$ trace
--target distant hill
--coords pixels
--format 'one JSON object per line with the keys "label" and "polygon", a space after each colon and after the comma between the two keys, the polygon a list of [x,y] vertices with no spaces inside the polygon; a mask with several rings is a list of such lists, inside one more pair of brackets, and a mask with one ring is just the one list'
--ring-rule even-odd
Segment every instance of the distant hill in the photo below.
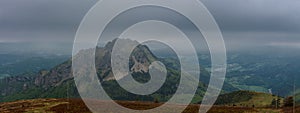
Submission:
{"label": "distant hill", "polygon": [[283,100],[285,100],[281,97],[276,96],[271,94],[263,93],[248,91],[237,91],[229,93],[220,95],[217,100],[215,104],[218,105],[234,106],[247,107],[270,107],[272,103],[273,99],[280,99],[280,104],[283,105]]}
{"label": "distant hill", "polygon": [[14,76],[21,75],[25,73],[36,73],[41,70],[44,69],[50,69],[55,66],[63,62],[69,58],[71,56],[63,55],[41,55],[29,54],[31,55],[25,54],[1,54],[0,52],[0,79],[1,79],[8,76]]}

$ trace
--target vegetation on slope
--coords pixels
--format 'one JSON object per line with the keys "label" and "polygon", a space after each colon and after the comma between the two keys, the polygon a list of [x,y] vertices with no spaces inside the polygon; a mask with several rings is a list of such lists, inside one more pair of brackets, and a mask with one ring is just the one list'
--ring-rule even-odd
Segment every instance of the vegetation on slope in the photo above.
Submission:
{"label": "vegetation on slope", "polygon": [[230,93],[226,94],[223,94],[219,96],[216,102],[217,105],[237,106],[248,107],[272,107],[272,102],[275,98],[276,101],[278,98],[279,102],[280,107],[281,106],[283,105],[283,101],[284,99],[280,97],[271,94],[255,92],[247,91],[237,91],[235,92]]}

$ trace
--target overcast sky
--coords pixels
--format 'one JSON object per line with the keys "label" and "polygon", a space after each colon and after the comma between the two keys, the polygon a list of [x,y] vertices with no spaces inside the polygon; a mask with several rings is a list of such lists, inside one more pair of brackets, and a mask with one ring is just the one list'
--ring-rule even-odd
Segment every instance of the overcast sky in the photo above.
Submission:
{"label": "overcast sky", "polygon": [[[283,47],[300,48],[300,0],[201,0],[206,6],[215,18],[221,29],[227,46],[230,48],[248,48],[260,46],[274,46]],[[55,43],[62,42],[73,42],[78,25],[85,14],[98,0],[0,0],[0,42],[51,42]]]}

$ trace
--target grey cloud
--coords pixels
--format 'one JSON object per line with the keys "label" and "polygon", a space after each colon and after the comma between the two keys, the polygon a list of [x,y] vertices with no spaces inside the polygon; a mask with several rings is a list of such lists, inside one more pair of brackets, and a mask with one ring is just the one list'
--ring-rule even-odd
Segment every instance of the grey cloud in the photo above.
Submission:
{"label": "grey cloud", "polygon": [[238,31],[274,31],[295,32],[300,30],[300,23],[298,22],[300,19],[300,1],[296,0],[202,0],[204,3],[215,17],[218,22],[220,26],[223,30]]}
{"label": "grey cloud", "polygon": [[93,5],[97,0],[0,0],[0,7],[0,38],[3,40],[36,40],[34,39],[41,40],[52,40],[50,39],[57,40],[57,37],[51,37],[48,35],[55,35],[62,34],[62,36],[58,36],[58,38],[66,35],[70,35],[64,38],[72,39],[71,35],[75,33],[77,27],[85,14]]}
{"label": "grey cloud", "polygon": [[[232,48],[237,48],[262,46],[272,42],[300,42],[300,21],[300,0],[200,0],[204,3],[215,18],[221,29],[227,46],[232,46]],[[98,0],[0,0],[0,41],[45,41],[58,41],[62,40],[73,41],[76,30],[81,20],[85,14]],[[186,29],[190,29],[189,26],[185,26]]]}
{"label": "grey cloud", "polygon": [[282,47],[288,45],[275,45],[269,46],[270,43],[277,42],[282,42],[286,44],[290,44],[290,42],[300,42],[300,6],[300,0],[202,0],[203,4],[204,3],[215,18],[221,29],[222,30],[226,45],[228,50],[243,50],[243,51],[251,49],[251,50],[256,49],[256,50],[269,49],[273,47]]}

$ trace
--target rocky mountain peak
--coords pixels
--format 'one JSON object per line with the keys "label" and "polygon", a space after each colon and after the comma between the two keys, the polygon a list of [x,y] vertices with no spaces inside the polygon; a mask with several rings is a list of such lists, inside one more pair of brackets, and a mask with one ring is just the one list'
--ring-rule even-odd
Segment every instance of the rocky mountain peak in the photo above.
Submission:
{"label": "rocky mountain peak", "polygon": [[[84,50],[80,52],[75,56],[80,56],[86,52],[90,52],[96,50],[95,53],[95,64],[97,71],[98,77],[99,75],[100,80],[105,81],[114,80],[114,77],[112,72],[111,63],[111,57],[112,49],[117,39],[107,43],[104,47],[97,47],[96,49],[92,49]],[[38,86],[42,85],[45,89],[46,88],[53,86],[57,86],[63,82],[70,79],[74,79],[73,78],[71,71],[71,67],[72,63],[70,59],[64,63],[55,67],[48,72],[42,71],[38,75],[35,80],[35,84]],[[138,45],[132,52],[129,61],[130,72],[133,73],[138,72],[143,73],[147,73],[148,71],[148,67],[150,66],[151,62],[155,61],[157,59],[152,53],[147,46],[143,45]],[[138,43],[137,41],[133,41],[128,39],[118,39],[122,44],[131,43]]]}

